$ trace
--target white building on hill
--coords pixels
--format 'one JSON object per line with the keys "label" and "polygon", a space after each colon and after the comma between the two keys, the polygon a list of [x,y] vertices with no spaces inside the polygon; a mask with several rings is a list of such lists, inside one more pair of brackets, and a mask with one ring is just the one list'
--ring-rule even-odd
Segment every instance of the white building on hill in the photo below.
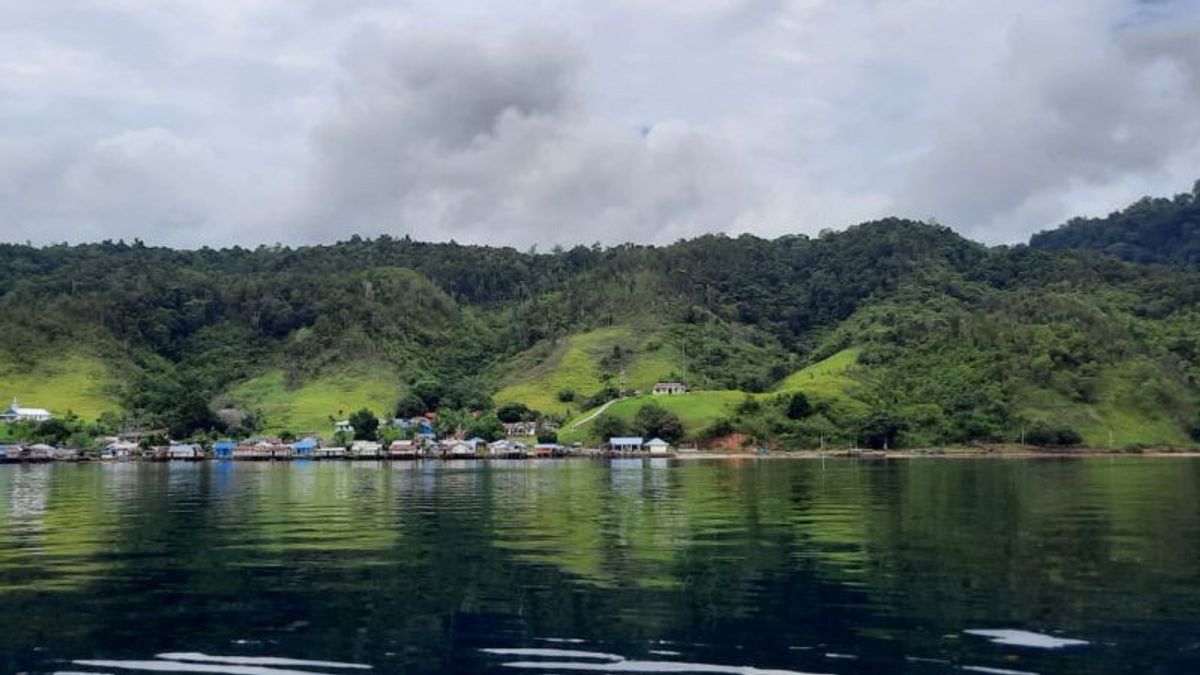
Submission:
{"label": "white building on hill", "polygon": [[0,422],[10,423],[27,421],[42,422],[51,419],[52,415],[48,410],[37,408],[25,408],[20,406],[18,399],[14,397],[12,403],[7,409],[0,413]]}

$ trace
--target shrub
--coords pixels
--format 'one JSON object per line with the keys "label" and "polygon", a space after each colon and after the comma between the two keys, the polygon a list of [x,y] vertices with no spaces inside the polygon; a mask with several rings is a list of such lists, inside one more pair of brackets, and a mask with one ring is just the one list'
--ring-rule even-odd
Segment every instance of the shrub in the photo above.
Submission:
{"label": "shrub", "polygon": [[751,415],[760,411],[761,406],[757,399],[747,394],[738,404],[736,410],[741,415]]}
{"label": "shrub", "polygon": [[786,414],[789,419],[798,420],[806,418],[812,414],[812,407],[806,395],[801,392],[795,392],[787,401],[786,410]]}
{"label": "shrub", "polygon": [[721,418],[716,420],[703,430],[701,436],[706,439],[713,439],[728,436],[734,433],[734,428],[732,422],[726,418]]}
{"label": "shrub", "polygon": [[576,395],[573,389],[565,388],[558,391],[556,396],[558,401],[565,403],[574,402]]}
{"label": "shrub", "polygon": [[499,421],[506,423],[512,423],[526,421],[531,421],[536,418],[536,414],[524,404],[517,402],[510,402],[500,406],[496,413]]}
{"label": "shrub", "polygon": [[1071,427],[1063,425],[1054,425],[1047,423],[1036,423],[1026,431],[1025,436],[1026,443],[1037,446],[1056,446],[1063,447],[1076,446],[1082,443],[1082,438],[1080,433]]}

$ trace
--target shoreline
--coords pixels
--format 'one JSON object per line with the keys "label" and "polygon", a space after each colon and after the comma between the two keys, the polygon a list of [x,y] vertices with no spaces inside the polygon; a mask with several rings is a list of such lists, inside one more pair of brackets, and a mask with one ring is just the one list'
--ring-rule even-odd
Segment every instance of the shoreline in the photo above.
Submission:
{"label": "shoreline", "polygon": [[617,459],[703,461],[778,461],[782,460],[801,461],[844,460],[869,461],[910,460],[1000,460],[1130,458],[1153,459],[1200,459],[1200,450],[1149,450],[1134,452],[1099,449],[1044,450],[1008,446],[1000,448],[947,448],[891,450],[842,450],[824,451],[812,450],[776,451],[766,454],[743,452],[693,450],[666,454],[575,454],[550,457],[449,456],[445,457],[333,457],[223,458],[207,457],[185,458],[133,458],[111,459],[85,458],[0,458],[0,465],[33,464],[104,464],[149,463],[153,464],[227,462],[235,463],[358,462],[368,461],[385,462],[556,460],[571,459],[606,460]]}
{"label": "shoreline", "polygon": [[1200,450],[1149,450],[1138,452],[1099,449],[1057,450],[1014,449],[1010,450],[957,448],[959,449],[875,451],[816,451],[810,450],[788,451],[778,451],[763,455],[751,453],[697,451],[673,454],[673,458],[684,460],[724,459],[749,460],[799,460],[846,459],[878,461],[884,460],[967,459],[1073,459],[1096,458],[1200,458]]}

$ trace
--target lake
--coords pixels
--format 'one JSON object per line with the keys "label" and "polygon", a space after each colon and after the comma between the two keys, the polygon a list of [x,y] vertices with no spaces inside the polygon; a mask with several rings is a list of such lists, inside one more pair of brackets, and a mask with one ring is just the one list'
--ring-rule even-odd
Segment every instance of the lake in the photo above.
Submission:
{"label": "lake", "polygon": [[582,460],[489,462],[109,464],[0,466],[0,671],[7,673],[224,673],[228,675],[295,675],[299,673],[731,673],[1099,674],[1200,672],[1200,460],[1117,458],[1094,459],[853,461]]}

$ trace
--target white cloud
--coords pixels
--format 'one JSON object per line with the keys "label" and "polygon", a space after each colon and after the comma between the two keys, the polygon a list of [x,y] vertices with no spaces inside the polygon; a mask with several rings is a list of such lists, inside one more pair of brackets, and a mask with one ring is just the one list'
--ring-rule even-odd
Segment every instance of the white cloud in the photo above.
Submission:
{"label": "white cloud", "polygon": [[1184,1],[1094,0],[744,0],[497,3],[288,0],[91,0],[65,5],[0,0],[0,207],[8,240],[77,241],[121,236],[177,245],[328,241],[361,232],[520,245],[630,240],[663,242],[705,231],[809,232],[893,213],[940,220],[987,242],[1015,241],[1077,213],[1104,213],[1143,193],[1163,194],[1190,187],[1200,169],[1200,11]]}

